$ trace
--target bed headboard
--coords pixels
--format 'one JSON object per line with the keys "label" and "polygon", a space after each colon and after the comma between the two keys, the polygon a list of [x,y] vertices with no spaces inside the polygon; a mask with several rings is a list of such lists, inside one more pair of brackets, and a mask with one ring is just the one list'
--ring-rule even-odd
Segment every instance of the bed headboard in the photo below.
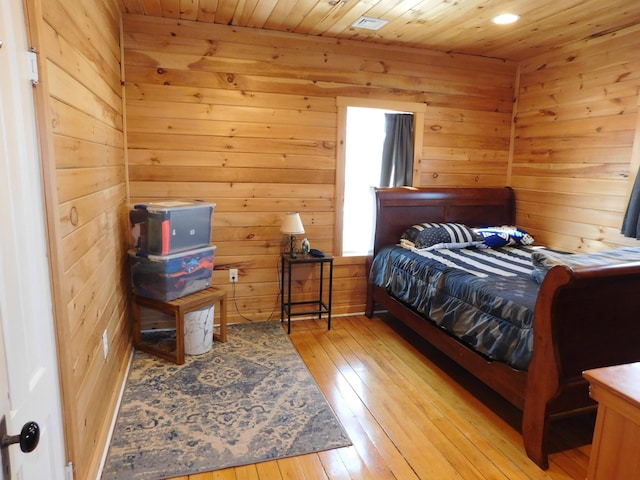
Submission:
{"label": "bed headboard", "polygon": [[486,226],[513,225],[515,221],[515,196],[512,188],[436,188],[392,187],[375,189],[376,205],[376,218],[374,232],[374,256],[383,246],[398,243],[402,232],[411,225],[426,222],[451,222],[462,223],[472,227]]}

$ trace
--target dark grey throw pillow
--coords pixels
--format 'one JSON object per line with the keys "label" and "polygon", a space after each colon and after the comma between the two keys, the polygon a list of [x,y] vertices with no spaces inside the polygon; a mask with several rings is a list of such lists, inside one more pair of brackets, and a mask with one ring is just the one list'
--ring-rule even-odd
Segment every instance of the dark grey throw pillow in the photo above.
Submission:
{"label": "dark grey throw pillow", "polygon": [[457,223],[423,223],[411,226],[403,232],[400,239],[402,243],[407,244],[416,248],[425,248],[442,243],[464,243],[482,240],[483,238],[466,225]]}

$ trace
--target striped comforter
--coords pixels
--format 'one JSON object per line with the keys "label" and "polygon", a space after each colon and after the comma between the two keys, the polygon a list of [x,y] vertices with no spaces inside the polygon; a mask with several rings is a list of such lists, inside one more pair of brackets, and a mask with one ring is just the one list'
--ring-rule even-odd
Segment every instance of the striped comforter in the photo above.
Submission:
{"label": "striped comforter", "polygon": [[442,249],[427,251],[410,250],[396,246],[382,249],[374,259],[370,275],[370,282],[385,289],[393,296],[488,358],[506,363],[516,369],[526,370],[531,360],[533,313],[539,286],[532,279],[531,249],[525,247]]}

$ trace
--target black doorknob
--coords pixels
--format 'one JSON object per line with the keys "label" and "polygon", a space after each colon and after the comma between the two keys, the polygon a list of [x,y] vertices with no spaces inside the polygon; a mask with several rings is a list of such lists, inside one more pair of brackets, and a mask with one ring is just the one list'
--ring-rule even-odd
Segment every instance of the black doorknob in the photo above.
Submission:
{"label": "black doorknob", "polygon": [[22,429],[20,435],[11,436],[3,435],[1,441],[1,448],[3,449],[15,443],[19,443],[22,452],[28,453],[34,450],[38,446],[40,434],[40,429],[38,424],[32,421],[25,424]]}

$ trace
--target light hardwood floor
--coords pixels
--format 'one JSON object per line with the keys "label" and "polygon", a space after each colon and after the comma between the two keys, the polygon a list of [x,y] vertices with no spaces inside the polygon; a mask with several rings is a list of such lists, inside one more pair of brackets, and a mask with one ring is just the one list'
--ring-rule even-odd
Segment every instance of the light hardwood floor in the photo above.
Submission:
{"label": "light hardwood floor", "polygon": [[437,480],[460,479],[494,480],[537,479],[586,479],[594,415],[555,422],[552,428],[553,444],[549,470],[543,472],[525,455],[519,430],[520,412],[432,348],[384,316],[368,319],[362,316],[333,318],[331,331],[327,331],[325,321],[298,321],[292,324],[291,339],[351,438],[353,446],[324,452],[179,478],[173,480],[254,479],[264,480],[291,479],[432,479]]}

